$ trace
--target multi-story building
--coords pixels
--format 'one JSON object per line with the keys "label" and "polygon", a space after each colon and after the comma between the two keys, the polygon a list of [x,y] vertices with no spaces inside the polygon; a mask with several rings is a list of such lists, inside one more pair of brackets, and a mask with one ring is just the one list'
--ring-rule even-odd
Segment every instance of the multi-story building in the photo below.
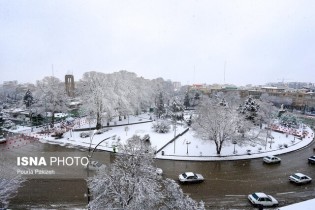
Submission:
{"label": "multi-story building", "polygon": [[172,83],[173,85],[174,90],[179,90],[181,87],[181,82],[174,82]]}
{"label": "multi-story building", "polygon": [[222,93],[232,92],[239,93],[241,98],[245,98],[246,97],[251,96],[255,98],[260,98],[262,94],[268,94],[268,96],[271,96],[272,100],[275,104],[275,105],[279,106],[283,104],[287,107],[303,110],[315,110],[315,93],[310,91],[309,89],[293,89],[278,87],[259,87],[247,89],[239,89],[234,86],[229,86],[221,87],[218,85],[214,86],[198,85],[191,86],[191,90],[201,90],[203,93],[210,94],[217,92],[224,92]]}

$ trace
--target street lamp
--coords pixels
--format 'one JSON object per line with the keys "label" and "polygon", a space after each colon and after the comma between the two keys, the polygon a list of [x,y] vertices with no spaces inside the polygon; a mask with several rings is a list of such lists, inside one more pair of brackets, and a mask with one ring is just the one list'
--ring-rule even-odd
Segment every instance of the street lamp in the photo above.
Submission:
{"label": "street lamp", "polygon": [[114,135],[109,137],[108,137],[100,141],[89,154],[88,157],[88,158],[92,158],[95,151],[100,144],[107,140],[111,138],[116,137],[116,135]]}
{"label": "street lamp", "polygon": [[[91,160],[96,149],[101,143],[115,136],[117,135],[114,135],[106,138],[102,140],[96,145],[92,151],[91,150],[91,146],[94,135],[96,131],[95,129],[92,135],[92,137],[90,137],[90,142],[89,151],[87,156],[88,160],[87,171],[87,179],[89,176],[89,170],[90,160]],[[90,191],[88,185],[87,186],[87,191],[88,205],[90,202]]]}
{"label": "street lamp", "polygon": [[[91,135],[90,133],[90,142],[87,158],[88,158],[87,173],[87,179],[89,176],[89,170],[90,160],[91,154],[90,156],[91,150],[92,141],[93,139],[96,131],[95,129]],[[88,185],[87,187],[87,191],[88,205],[90,202],[90,191]]]}
{"label": "street lamp", "polygon": [[236,147],[237,141],[235,140],[234,139],[232,143],[234,144],[234,149],[233,154],[236,154],[235,145]]}
{"label": "street lamp", "polygon": [[[174,123],[173,127],[174,133],[174,138],[176,137],[176,133],[177,125],[176,119],[174,119]],[[175,155],[175,145],[176,147],[175,143],[176,139],[174,139],[174,153]]]}
{"label": "street lamp", "polygon": [[272,140],[268,141],[270,144],[270,150],[272,147],[272,143],[274,143],[273,138],[270,139]]}
{"label": "street lamp", "polygon": [[187,156],[188,154],[188,145],[192,142],[186,141],[187,149]]}
{"label": "street lamp", "polygon": [[90,139],[89,152],[90,154],[92,143],[92,141],[97,130],[96,129],[92,131],[94,132],[91,134],[90,135]]}

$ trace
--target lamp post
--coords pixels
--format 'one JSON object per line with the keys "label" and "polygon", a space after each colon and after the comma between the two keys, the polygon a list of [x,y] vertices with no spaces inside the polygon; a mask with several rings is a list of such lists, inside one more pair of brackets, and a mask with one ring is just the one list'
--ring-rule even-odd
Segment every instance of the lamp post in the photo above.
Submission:
{"label": "lamp post", "polygon": [[234,144],[234,149],[233,154],[236,154],[235,145],[236,147],[237,141],[235,140],[234,139],[232,143]]}
{"label": "lamp post", "polygon": [[[114,135],[106,138],[102,140],[94,147],[92,151],[91,150],[91,146],[94,135],[96,131],[95,129],[92,136],[90,139],[91,140],[90,142],[89,151],[87,156],[88,160],[87,171],[87,179],[89,176],[89,170],[90,160],[91,160],[96,149],[100,144],[109,139],[115,136],[117,135]],[[90,191],[88,185],[87,186],[87,191],[88,205],[90,202]]]}
{"label": "lamp post", "polygon": [[[91,150],[92,140],[93,140],[96,130],[94,130],[92,134],[90,136],[90,142],[87,158],[88,158],[87,173],[87,179],[89,176],[89,169],[91,154],[90,156]],[[88,185],[87,186],[87,191],[88,205],[90,202],[90,191]]]}
{"label": "lamp post", "polygon": [[111,138],[117,136],[115,135],[108,137],[100,141],[93,149],[90,153],[88,157],[88,158],[92,158],[95,151],[99,145],[105,141],[110,139]]}
{"label": "lamp post", "polygon": [[189,152],[188,151],[188,145],[192,142],[186,141],[187,149],[187,156]]}
{"label": "lamp post", "polygon": [[32,110],[30,107],[29,114],[31,126],[31,132],[33,132],[33,121],[32,117],[33,113],[32,114]]}
{"label": "lamp post", "polygon": [[272,149],[272,143],[274,143],[273,138],[272,137],[269,141],[270,145],[270,149]]}

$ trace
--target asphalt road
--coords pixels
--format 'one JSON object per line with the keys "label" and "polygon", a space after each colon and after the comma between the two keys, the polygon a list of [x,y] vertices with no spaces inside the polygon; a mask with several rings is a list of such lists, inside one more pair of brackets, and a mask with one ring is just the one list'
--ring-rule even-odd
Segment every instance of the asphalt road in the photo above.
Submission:
{"label": "asphalt road", "polygon": [[[205,178],[204,183],[192,184],[181,184],[183,191],[198,201],[202,200],[205,202],[207,209],[254,209],[247,200],[247,195],[254,192],[264,192],[273,196],[280,202],[280,206],[315,198],[315,183],[300,186],[289,183],[288,176],[293,173],[298,172],[304,173],[315,179],[315,165],[308,165],[307,158],[315,154],[313,150],[315,143],[313,142],[310,146],[301,150],[279,156],[282,160],[281,164],[269,165],[263,164],[262,159],[241,160],[229,161],[203,162],[176,161],[166,160],[156,160],[156,166],[162,168],[164,172],[163,176],[177,180],[179,174],[186,171],[191,171],[201,173]],[[86,192],[86,184],[84,179],[30,179],[25,183],[11,203],[11,208],[15,209],[19,208],[30,207],[34,209],[44,208],[45,209],[61,209],[84,207],[88,199],[84,195]],[[24,145],[19,142],[20,146],[11,148],[7,152],[14,154],[18,154],[29,155],[35,152],[69,151],[76,152],[78,148],[68,148],[55,145],[44,144],[37,142],[26,142]],[[99,160],[108,165],[112,160],[112,155],[106,152],[94,156]],[[0,145],[0,150],[7,146],[5,145]]]}
{"label": "asphalt road", "polygon": [[282,160],[280,164],[264,164],[261,158],[257,159],[215,162],[197,162],[175,161],[166,161],[158,160],[156,165],[164,169],[164,176],[174,179],[177,179],[179,173],[190,171],[201,173],[205,178],[204,183],[190,184],[181,184],[183,191],[196,200],[203,200],[209,209],[253,209],[252,205],[247,200],[247,195],[254,192],[263,192],[274,196],[279,202],[281,206],[310,199],[315,198],[315,183],[303,185],[296,185],[289,182],[288,177],[293,173],[300,172],[306,174],[315,179],[315,164],[310,166],[307,162],[307,158],[315,154],[314,149],[315,144],[314,142],[306,148],[279,156]]}

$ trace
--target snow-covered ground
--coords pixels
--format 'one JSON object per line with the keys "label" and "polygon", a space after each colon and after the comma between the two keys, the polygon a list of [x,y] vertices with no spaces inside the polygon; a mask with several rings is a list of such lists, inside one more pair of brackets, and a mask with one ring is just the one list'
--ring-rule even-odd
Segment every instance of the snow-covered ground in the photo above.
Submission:
{"label": "snow-covered ground", "polygon": [[[245,159],[262,157],[268,155],[277,155],[293,151],[306,146],[311,143],[314,137],[314,132],[308,127],[304,127],[308,134],[306,137],[300,140],[292,135],[286,135],[285,133],[271,132],[271,134],[274,138],[270,147],[269,139],[267,146],[259,145],[252,145],[242,146],[230,144],[226,144],[222,149],[220,156],[216,155],[216,151],[214,142],[202,140],[194,135],[194,133],[191,129],[173,142],[169,144],[156,154],[156,158],[163,159],[208,161],[213,160],[224,160]],[[175,132],[172,128],[169,133],[163,134],[157,133],[152,130],[152,122],[148,122],[151,115],[145,114],[137,116],[129,116],[129,123],[142,122],[147,122],[145,123],[112,127],[107,131],[99,135],[95,134],[93,137],[81,138],[79,131],[69,131],[65,133],[61,139],[56,139],[48,135],[35,133],[39,130],[34,128],[34,132],[31,132],[31,128],[19,126],[12,132],[18,132],[37,137],[42,143],[58,144],[63,146],[84,147],[89,147],[91,140],[93,149],[98,143],[107,138],[110,137],[109,139],[100,144],[97,148],[103,150],[109,151],[113,152],[114,148],[119,142],[123,144],[126,140],[134,135],[139,135],[142,137],[147,134],[149,135],[151,144],[157,151],[167,144],[170,140],[174,138]],[[79,123],[77,120],[75,128],[87,128],[95,126],[95,122],[90,122],[86,119],[81,119]],[[188,127],[184,125],[183,126],[177,125],[176,133],[177,135],[183,132]],[[128,118],[121,121],[115,120],[116,123],[111,123],[112,126],[114,124],[119,125],[128,123]],[[248,154],[248,150],[250,150],[250,155]],[[304,129],[301,127],[300,132]],[[282,145],[281,149],[278,145]],[[284,147],[286,144],[287,148]]]}

